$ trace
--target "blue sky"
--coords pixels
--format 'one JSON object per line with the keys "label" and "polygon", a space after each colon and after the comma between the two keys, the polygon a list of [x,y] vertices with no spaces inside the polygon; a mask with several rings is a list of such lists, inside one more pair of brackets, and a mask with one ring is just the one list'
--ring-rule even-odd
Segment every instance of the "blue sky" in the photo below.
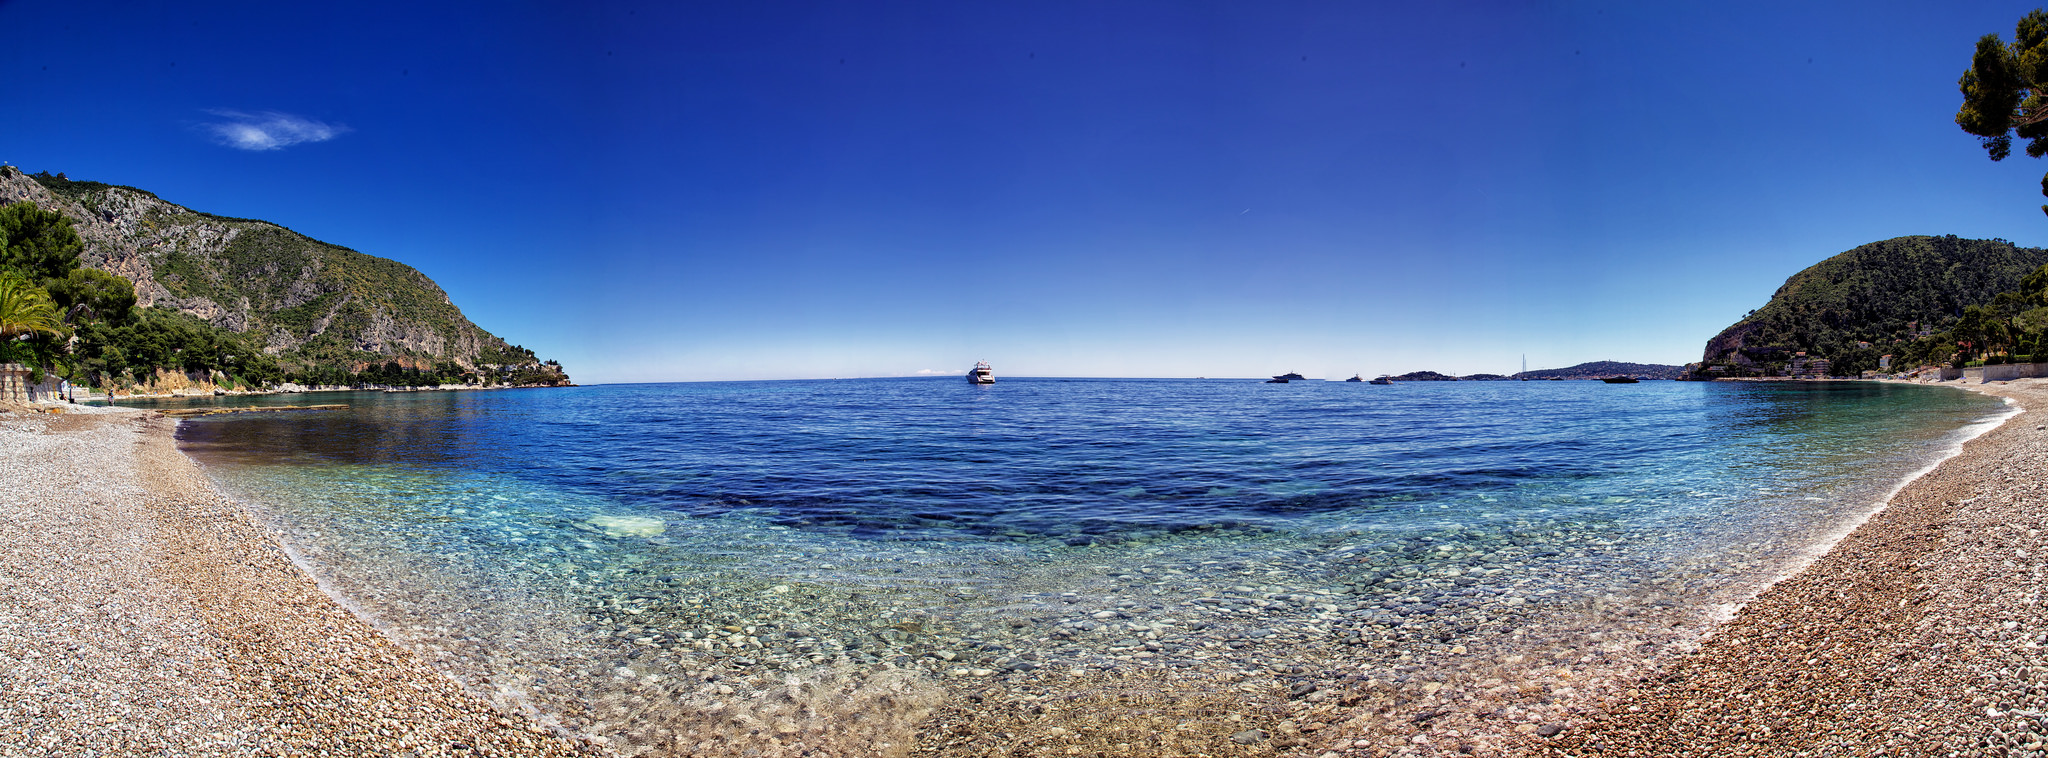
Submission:
{"label": "blue sky", "polygon": [[212,3],[159,7],[20,0],[0,4],[7,91],[0,113],[0,158],[24,168],[144,188],[199,211],[265,220],[422,269],[479,325],[565,363],[580,382],[908,375],[991,361],[1002,376],[1227,376],[1509,372],[1599,359],[1682,364],[1797,270],[1858,244],[1906,234],[1954,234],[2048,245],[2038,182],[2048,163],[2018,157],[1994,164],[1952,122],[1959,78],[1978,35],[2010,32],[2032,3],[978,3],[374,4]]}

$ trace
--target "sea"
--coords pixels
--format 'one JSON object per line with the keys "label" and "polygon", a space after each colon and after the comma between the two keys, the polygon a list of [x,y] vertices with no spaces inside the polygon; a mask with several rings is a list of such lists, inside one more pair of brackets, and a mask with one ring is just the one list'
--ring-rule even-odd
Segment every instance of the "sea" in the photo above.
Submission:
{"label": "sea", "polygon": [[1367,738],[1405,739],[1418,713],[1484,710],[1511,721],[1543,718],[1693,644],[1763,587],[1804,565],[1872,513],[1893,491],[2011,412],[2001,400],[1950,388],[1867,382],[1606,384],[1586,381],[1366,383],[1014,378],[976,387],[956,377],[619,385],[533,390],[321,393],[164,401],[165,405],[348,405],[347,409],[213,415],[181,422],[178,443],[228,494],[244,502],[333,596],[487,697],[633,755],[979,754],[973,745],[1058,745],[1084,734],[1135,753],[1222,753],[1318,718]]}

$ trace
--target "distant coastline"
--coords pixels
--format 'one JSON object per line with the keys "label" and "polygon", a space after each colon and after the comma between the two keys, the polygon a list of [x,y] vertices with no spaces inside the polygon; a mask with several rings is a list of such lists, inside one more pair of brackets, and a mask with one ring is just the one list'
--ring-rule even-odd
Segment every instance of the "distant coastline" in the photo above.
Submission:
{"label": "distant coastline", "polygon": [[74,399],[78,401],[111,401],[221,398],[267,396],[294,394],[347,392],[416,393],[420,392],[469,391],[578,387],[574,383],[544,384],[457,385],[422,386],[418,387],[377,385],[356,387],[340,386],[319,386],[309,387],[287,386],[258,389],[217,390],[202,392],[185,392],[123,394],[117,395],[81,392]]}
{"label": "distant coastline", "polygon": [[1642,379],[1661,379],[1674,380],[1686,378],[1687,372],[1684,366],[1606,361],[1594,361],[1563,368],[1528,370],[1509,375],[1482,373],[1462,376],[1450,375],[1426,370],[1388,376],[1394,382],[1452,381],[1521,381],[1544,380],[1596,380],[1619,376],[1626,376]]}

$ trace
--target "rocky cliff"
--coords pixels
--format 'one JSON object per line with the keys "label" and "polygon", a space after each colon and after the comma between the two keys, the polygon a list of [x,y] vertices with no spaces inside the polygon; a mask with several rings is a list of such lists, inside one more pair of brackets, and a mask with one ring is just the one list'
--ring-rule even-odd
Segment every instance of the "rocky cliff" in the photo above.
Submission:
{"label": "rocky cliff", "polygon": [[0,167],[0,204],[27,201],[69,216],[85,245],[80,264],[120,275],[135,283],[138,305],[177,309],[219,327],[256,336],[270,353],[292,363],[363,363],[388,360],[421,367],[446,360],[468,369],[479,365],[536,364],[535,356],[472,324],[433,280],[409,266],[310,238],[273,223],[205,214],[164,200],[147,191]]}

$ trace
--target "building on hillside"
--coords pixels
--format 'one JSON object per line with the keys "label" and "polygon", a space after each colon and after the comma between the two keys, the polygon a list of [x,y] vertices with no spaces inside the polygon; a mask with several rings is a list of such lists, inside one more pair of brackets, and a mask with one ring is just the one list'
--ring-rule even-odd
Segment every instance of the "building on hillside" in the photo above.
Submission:
{"label": "building on hillside", "polygon": [[1802,351],[1795,354],[1788,367],[1791,377],[1798,379],[1820,379],[1829,376],[1830,363],[1826,358],[1808,357],[1807,353]]}
{"label": "building on hillside", "polygon": [[1892,360],[1894,356],[1889,354],[1880,356],[1878,362],[1878,370],[1882,372],[1888,372],[1890,368]]}

